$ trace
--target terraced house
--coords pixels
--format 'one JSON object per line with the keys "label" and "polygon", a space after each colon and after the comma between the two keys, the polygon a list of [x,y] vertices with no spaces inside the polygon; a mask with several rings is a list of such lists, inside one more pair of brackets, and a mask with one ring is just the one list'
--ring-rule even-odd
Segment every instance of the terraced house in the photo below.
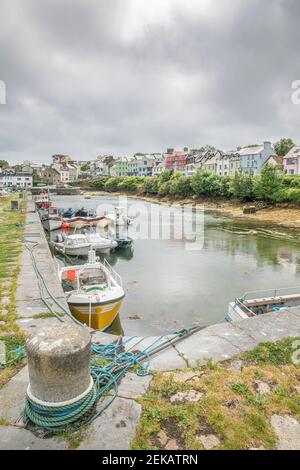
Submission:
{"label": "terraced house", "polygon": [[116,176],[127,176],[128,174],[128,158],[126,157],[121,157],[115,160],[115,168]]}
{"label": "terraced house", "polygon": [[32,173],[28,172],[16,172],[13,170],[6,170],[0,173],[0,187],[3,188],[10,187],[14,187],[23,188],[32,187],[33,183],[32,178]]}
{"label": "terraced house", "polygon": [[299,160],[300,154],[300,146],[294,146],[287,154],[283,159],[283,171],[288,174],[300,174],[300,158]]}
{"label": "terraced house", "polygon": [[155,161],[155,156],[153,155],[137,155],[128,160],[128,176],[152,176],[152,173]]}
{"label": "terraced house", "polygon": [[265,142],[261,145],[251,146],[243,148],[239,150],[240,162],[240,170],[244,173],[253,173],[254,175],[259,174],[263,166],[269,158],[271,156],[275,154],[274,148],[272,146],[271,142]]}

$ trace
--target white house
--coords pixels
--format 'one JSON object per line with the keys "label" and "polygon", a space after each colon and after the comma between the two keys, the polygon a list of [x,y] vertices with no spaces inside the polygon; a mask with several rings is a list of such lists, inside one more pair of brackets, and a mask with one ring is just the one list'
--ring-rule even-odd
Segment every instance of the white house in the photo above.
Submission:
{"label": "white house", "polygon": [[27,188],[32,187],[33,184],[32,173],[26,172],[25,172],[4,171],[0,173],[0,187],[5,188],[3,187],[8,187]]}
{"label": "white house", "polygon": [[244,148],[238,151],[240,158],[240,168],[243,173],[248,173],[252,172],[255,175],[260,173],[262,167],[266,162],[269,158],[271,156],[275,154],[274,148],[270,142],[264,142],[262,145],[252,146]]}

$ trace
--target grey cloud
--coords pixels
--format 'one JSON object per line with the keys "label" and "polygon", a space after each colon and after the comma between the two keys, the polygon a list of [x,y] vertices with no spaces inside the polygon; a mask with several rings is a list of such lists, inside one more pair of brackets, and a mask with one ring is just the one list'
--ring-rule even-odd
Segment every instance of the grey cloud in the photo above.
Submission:
{"label": "grey cloud", "polygon": [[[291,103],[291,81],[300,78],[300,68],[298,57],[300,3],[296,0],[238,0],[210,1],[211,9],[210,16],[197,9],[201,0],[186,8],[184,0],[149,0],[149,4],[157,3],[157,10],[148,18],[147,11],[137,24],[129,25],[129,12],[136,8],[136,0],[45,0],[41,2],[37,0],[1,0],[0,35],[0,79],[5,81],[7,86],[7,106],[0,105],[0,157],[18,161],[29,158],[38,161],[47,161],[54,152],[65,152],[79,159],[90,159],[102,152],[125,155],[137,151],[162,151],[168,146],[198,146],[208,143],[224,148],[288,136],[298,141],[300,108]],[[168,15],[159,8],[164,5],[170,9]]]}

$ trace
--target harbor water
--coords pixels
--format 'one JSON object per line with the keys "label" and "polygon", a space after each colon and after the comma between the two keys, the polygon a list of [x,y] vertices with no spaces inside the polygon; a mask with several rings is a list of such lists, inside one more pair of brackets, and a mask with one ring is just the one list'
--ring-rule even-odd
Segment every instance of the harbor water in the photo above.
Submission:
{"label": "harbor water", "polygon": [[[187,249],[185,240],[172,237],[168,239],[135,239],[133,245],[133,250],[119,250],[105,256],[109,262],[122,277],[126,296],[120,312],[120,320],[124,333],[128,335],[149,335],[164,334],[189,325],[209,325],[223,321],[229,302],[248,291],[295,286],[300,285],[300,243],[299,232],[284,229],[277,227],[234,220],[210,213],[205,213],[203,246],[195,251]],[[107,204],[117,206],[119,202],[118,196],[100,195],[86,199],[82,196],[52,196],[52,202],[59,208],[94,208]],[[127,204],[143,204],[150,211],[156,204],[129,198]],[[57,236],[53,231],[51,238]]]}

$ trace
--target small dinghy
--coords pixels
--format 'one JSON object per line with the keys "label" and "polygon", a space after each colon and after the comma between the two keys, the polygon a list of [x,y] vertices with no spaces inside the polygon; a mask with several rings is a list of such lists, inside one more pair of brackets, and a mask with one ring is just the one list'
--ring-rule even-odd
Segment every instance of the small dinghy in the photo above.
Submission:
{"label": "small dinghy", "polygon": [[117,248],[131,248],[133,244],[133,239],[129,237],[121,237],[116,239],[117,244]]}
{"label": "small dinghy", "polygon": [[82,323],[96,330],[106,331],[112,324],[116,318],[120,310],[125,293],[122,286],[122,279],[113,269],[106,260],[102,263],[97,260],[95,252],[93,250],[89,252],[89,260],[87,264],[76,266],[72,266],[64,267],[59,269],[59,278],[66,296],[69,307],[73,316]]}

